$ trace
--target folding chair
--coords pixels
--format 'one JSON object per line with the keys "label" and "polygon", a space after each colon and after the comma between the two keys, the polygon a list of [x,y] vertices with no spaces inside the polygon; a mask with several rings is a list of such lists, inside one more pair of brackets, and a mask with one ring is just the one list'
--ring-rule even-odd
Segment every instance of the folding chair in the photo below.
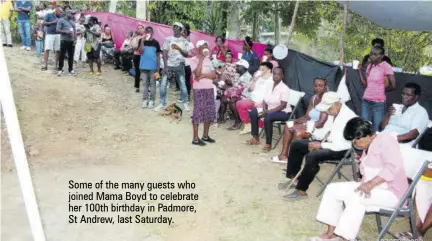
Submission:
{"label": "folding chair", "polygon": [[[329,177],[327,181],[323,182],[320,180],[318,176],[316,176],[317,181],[321,183],[322,185],[321,189],[318,191],[317,196],[318,197],[322,194],[326,187],[333,179],[336,174],[338,174],[338,178],[340,179],[343,177],[345,180],[350,181],[341,171],[342,167],[348,165],[352,165],[353,175],[353,180],[356,181],[358,180],[358,174],[357,165],[353,159],[354,158],[348,158],[349,153],[350,154],[352,155],[353,150],[352,149],[348,151],[347,152],[344,157],[341,161],[331,161],[331,160],[323,162],[323,163],[336,165],[336,166]],[[422,132],[411,146],[412,148],[416,148],[419,142],[424,135],[427,131],[427,128],[426,130]],[[432,128],[432,121],[429,121],[428,128]]]}
{"label": "folding chair", "polygon": [[341,160],[329,160],[322,162],[325,164],[329,164],[337,166],[333,169],[333,170],[328,179],[324,182],[317,176],[314,178],[319,182],[320,182],[322,186],[318,192],[316,196],[317,197],[319,197],[323,192],[327,186],[333,179],[336,175],[337,174],[339,179],[343,178],[347,181],[351,181],[350,179],[345,176],[342,172],[343,165],[344,166],[346,166],[351,165],[353,174],[353,179],[354,181],[358,181],[358,174],[357,165],[354,159],[354,155],[353,154],[354,150],[352,148],[348,150],[347,150],[344,156]]}
{"label": "folding chair", "polygon": [[432,121],[430,120],[429,119],[429,124],[428,124],[426,129],[421,133],[420,134],[416,139],[412,146],[414,148],[416,148],[418,145],[420,141],[425,134],[429,128],[432,128]]}
{"label": "folding chair", "polygon": [[[278,131],[278,135],[279,134],[277,137],[273,137],[272,141],[276,140],[275,141],[272,147],[272,149],[276,148],[276,147],[282,138],[283,136],[283,127],[286,123],[288,121],[294,120],[295,118],[295,113],[305,93],[290,89],[289,94],[288,104],[292,106],[293,108],[290,116],[288,120],[286,121],[277,121],[273,123],[273,128],[277,127]],[[262,129],[260,134],[259,135],[261,138],[265,133],[264,129]]]}
{"label": "folding chair", "polygon": [[[395,209],[381,209],[377,212],[367,212],[366,215],[375,214],[377,226],[379,234],[377,241],[383,240],[384,235],[388,234],[392,236],[393,238],[398,239],[395,235],[388,231],[390,227],[397,217],[408,217],[410,221],[411,231],[414,240],[418,240],[418,235],[416,227],[416,222],[413,197],[413,192],[420,178],[427,168],[432,168],[432,161],[425,160],[416,174],[413,178],[413,181],[410,185],[408,189],[399,202]],[[383,228],[382,223],[381,217],[384,216],[390,217],[385,224]]]}

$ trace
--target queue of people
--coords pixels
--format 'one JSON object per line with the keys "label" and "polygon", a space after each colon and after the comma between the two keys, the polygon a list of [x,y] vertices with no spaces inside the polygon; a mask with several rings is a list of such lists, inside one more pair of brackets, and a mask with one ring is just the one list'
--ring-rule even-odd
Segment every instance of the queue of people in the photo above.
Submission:
{"label": "queue of people", "polygon": [[[89,62],[90,75],[101,75],[102,60],[113,59],[115,68],[127,72],[133,68],[135,72],[134,88],[139,92],[141,79],[143,83],[143,98],[142,107],[160,111],[166,108],[168,79],[177,77],[183,111],[190,111],[189,102],[193,95],[193,110],[191,118],[193,129],[192,144],[199,146],[217,143],[209,134],[211,123],[224,123],[228,108],[235,123],[227,130],[236,131],[241,129],[240,134],[250,134],[252,138],[245,143],[256,147],[260,142],[260,128],[267,134],[262,151],[267,153],[271,150],[273,126],[274,121],[287,121],[292,111],[289,103],[290,89],[284,82],[286,73],[272,57],[272,48],[266,48],[262,62],[253,50],[253,43],[248,36],[243,42],[242,58],[235,63],[233,54],[226,45],[223,37],[216,37],[216,46],[211,52],[208,41],[199,40],[194,47],[189,38],[190,30],[188,24],[177,22],[172,25],[173,35],[165,38],[162,47],[154,37],[153,27],[138,24],[135,31],[128,31],[120,50],[115,50],[115,41],[109,25],[105,25],[103,29],[97,18],[81,16],[75,23],[73,10],[55,7],[43,14],[43,18],[35,27],[34,36],[38,42],[37,49],[44,49],[44,65],[41,70],[47,70],[49,53],[55,54],[57,75],[62,77],[66,54],[68,61],[68,73],[75,76],[74,61]],[[325,78],[317,77],[313,80],[315,94],[310,99],[305,115],[287,123],[284,128],[282,149],[279,155],[268,159],[273,162],[286,164],[285,176],[287,180],[278,185],[279,190],[287,190],[292,180],[296,179],[294,190],[282,198],[287,201],[297,201],[308,198],[307,191],[320,169],[320,162],[327,160],[341,160],[349,148],[354,148],[360,164],[361,182],[347,182],[330,184],[325,191],[317,216],[318,221],[327,225],[327,232],[310,240],[353,240],[357,237],[365,212],[376,206],[393,208],[409,186],[404,170],[399,144],[412,144],[427,127],[429,120],[427,111],[417,103],[422,89],[416,82],[406,84],[401,97],[402,106],[397,108],[393,105],[385,109],[386,92],[395,89],[396,83],[390,60],[384,53],[384,41],[375,39],[369,56],[365,57],[359,72],[362,84],[366,89],[363,97],[361,118],[357,116],[341,99],[338,94],[329,90]],[[423,236],[432,224],[432,198],[424,193],[430,186],[432,174],[429,169],[417,191],[416,205],[419,233]],[[25,27],[29,3],[21,3],[13,8],[20,13],[22,29],[22,48],[26,50],[30,48]],[[160,80],[159,104],[156,104],[156,80]],[[205,126],[201,138],[198,131],[200,123]],[[9,46],[8,34],[3,43]],[[4,30],[4,20],[1,15],[2,25]],[[409,236],[404,232],[400,236]],[[95,62],[98,70],[94,71]]]}

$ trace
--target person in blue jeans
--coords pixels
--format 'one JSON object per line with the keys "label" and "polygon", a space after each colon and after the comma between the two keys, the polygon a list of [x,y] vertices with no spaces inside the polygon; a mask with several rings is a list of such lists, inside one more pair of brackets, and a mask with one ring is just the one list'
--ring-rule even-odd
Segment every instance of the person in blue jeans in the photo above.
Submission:
{"label": "person in blue jeans", "polygon": [[[155,74],[159,75],[158,71],[160,67],[160,56],[161,50],[159,42],[153,38],[153,28],[149,26],[145,28],[145,37],[140,42],[141,44],[139,48],[141,55],[139,66],[143,79],[143,85],[144,89],[143,100],[142,108],[153,108],[155,99],[156,91],[156,81]],[[150,87],[150,93],[148,92]]]}
{"label": "person in blue jeans", "polygon": [[167,83],[168,75],[172,75],[174,74],[178,77],[180,84],[181,97],[185,112],[186,111],[190,111],[188,100],[188,96],[186,84],[185,73],[185,58],[189,56],[190,46],[189,42],[184,38],[183,38],[182,34],[185,28],[182,23],[177,22],[173,24],[173,29],[174,35],[172,36],[166,37],[162,48],[163,51],[164,69],[162,77],[160,92],[160,103],[154,110],[158,112],[166,107]]}
{"label": "person in blue jeans", "polygon": [[[362,71],[359,67],[359,73],[361,82],[365,89],[361,106],[362,112],[362,118],[368,120],[372,120],[374,131],[379,131],[379,126],[383,118],[385,113],[386,91],[394,90],[396,85],[393,71],[391,65],[384,61],[383,62],[384,54],[384,49],[378,46],[372,48],[370,55],[370,63],[367,67],[365,76],[364,77]],[[386,86],[386,79],[389,79],[389,87]]]}
{"label": "person in blue jeans", "polygon": [[15,5],[14,10],[18,12],[18,16],[17,18],[18,22],[18,26],[21,38],[22,44],[22,45],[21,49],[25,50],[30,51],[31,40],[31,36],[30,15],[30,10],[31,12],[32,5],[31,1],[17,1]]}

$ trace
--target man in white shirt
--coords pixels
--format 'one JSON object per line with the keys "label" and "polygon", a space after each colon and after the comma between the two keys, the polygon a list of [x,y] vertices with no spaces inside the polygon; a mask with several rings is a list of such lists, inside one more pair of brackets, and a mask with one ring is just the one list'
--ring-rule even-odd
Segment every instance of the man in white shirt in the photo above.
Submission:
{"label": "man in white shirt", "polygon": [[[284,196],[284,200],[291,201],[306,198],[307,196],[306,192],[316,175],[320,169],[319,163],[326,160],[341,160],[348,149],[350,149],[352,144],[344,138],[343,133],[346,123],[357,115],[343,103],[341,103],[340,98],[335,92],[326,92],[323,96],[321,101],[316,107],[320,112],[325,112],[329,115],[334,117],[334,121],[329,133],[327,135],[326,141],[320,142],[310,142],[312,141],[302,139],[293,141],[290,146],[288,158],[286,177],[292,179],[301,169],[303,158],[305,157],[306,162],[300,175],[296,186],[296,190],[289,194]],[[279,189],[283,189],[287,188],[290,182],[279,184]]]}
{"label": "man in white shirt", "polygon": [[405,143],[409,145],[413,144],[422,132],[423,133],[427,128],[429,123],[429,118],[426,109],[419,104],[418,100],[421,93],[421,87],[415,83],[407,83],[402,92],[402,105],[399,105],[402,110],[396,111],[394,105],[390,106],[387,113],[383,119],[380,126],[383,130],[383,132],[396,132],[398,135],[398,139],[399,143]]}

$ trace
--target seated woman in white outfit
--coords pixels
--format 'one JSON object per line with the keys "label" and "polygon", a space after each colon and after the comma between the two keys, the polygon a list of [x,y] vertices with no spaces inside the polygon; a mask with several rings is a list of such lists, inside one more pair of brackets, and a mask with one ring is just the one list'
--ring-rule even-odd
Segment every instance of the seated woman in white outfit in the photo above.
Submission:
{"label": "seated woman in white outfit", "polygon": [[310,241],[337,240],[355,240],[361,226],[366,211],[378,211],[380,207],[387,208],[394,208],[408,188],[407,176],[406,176],[399,144],[395,135],[391,133],[374,133],[371,123],[359,117],[355,117],[346,124],[344,131],[344,138],[352,143],[358,149],[362,149],[363,152],[360,158],[360,171],[362,175],[362,182],[347,182],[333,183],[328,186],[325,191],[318,212],[316,219],[321,222],[327,225],[327,231],[318,237],[311,238]]}

